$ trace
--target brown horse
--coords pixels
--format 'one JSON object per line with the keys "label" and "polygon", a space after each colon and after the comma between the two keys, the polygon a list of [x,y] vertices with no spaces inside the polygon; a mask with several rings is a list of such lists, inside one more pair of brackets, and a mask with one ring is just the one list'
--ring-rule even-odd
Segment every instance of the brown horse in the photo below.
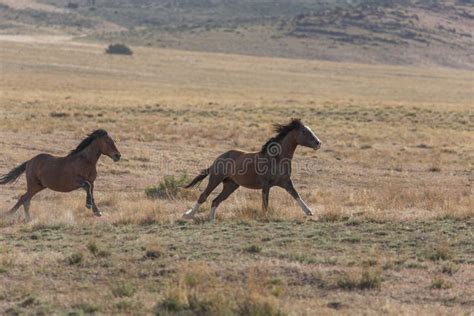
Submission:
{"label": "brown horse", "polygon": [[82,188],[87,192],[86,207],[93,210],[94,215],[98,216],[102,215],[95,203],[93,195],[94,184],[97,174],[96,165],[99,158],[102,154],[107,155],[115,161],[120,160],[121,155],[112,139],[104,129],[98,129],[89,135],[73,150],[66,157],[57,157],[47,154],[40,154],[18,166],[5,175],[0,178],[0,184],[3,185],[13,182],[26,170],[27,192],[20,197],[18,201],[14,206],[6,215],[10,216],[14,215],[20,206],[24,206],[25,215],[26,221],[30,220],[29,208],[31,199],[39,192],[46,188],[56,191],[63,192],[69,192],[77,189]]}
{"label": "brown horse", "polygon": [[193,187],[209,175],[209,183],[193,208],[184,213],[184,218],[192,218],[199,208],[206,200],[210,193],[222,182],[223,190],[212,202],[210,218],[214,222],[216,215],[216,210],[219,204],[226,199],[240,186],[248,188],[262,190],[262,207],[265,211],[268,207],[269,192],[271,187],[276,186],[282,187],[295,199],[306,214],[310,216],[314,214],[301,198],[295,188],[291,179],[291,161],[297,146],[300,145],[317,150],[321,147],[321,142],[313,132],[298,119],[293,119],[288,125],[275,125],[276,136],[270,139],[264,144],[259,152],[246,152],[238,150],[231,150],[218,157],[209,168],[204,170],[185,187]]}

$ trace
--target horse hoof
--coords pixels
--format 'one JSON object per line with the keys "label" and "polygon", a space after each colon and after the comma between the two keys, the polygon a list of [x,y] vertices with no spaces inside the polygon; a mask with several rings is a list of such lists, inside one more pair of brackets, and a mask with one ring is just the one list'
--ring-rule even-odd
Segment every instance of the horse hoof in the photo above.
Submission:
{"label": "horse hoof", "polygon": [[92,205],[90,204],[86,204],[86,208],[89,209],[93,208],[92,207]]}
{"label": "horse hoof", "polygon": [[103,214],[99,211],[95,212],[93,212],[94,216],[99,217],[101,217]]}
{"label": "horse hoof", "polygon": [[194,214],[191,211],[193,210],[191,210],[187,211],[187,212],[183,214],[182,218],[185,219],[192,219],[194,218]]}

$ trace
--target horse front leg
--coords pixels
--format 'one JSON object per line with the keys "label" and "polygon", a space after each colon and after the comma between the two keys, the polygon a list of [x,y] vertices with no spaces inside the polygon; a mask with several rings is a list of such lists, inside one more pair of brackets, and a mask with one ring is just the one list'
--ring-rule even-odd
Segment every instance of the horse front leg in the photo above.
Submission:
{"label": "horse front leg", "polygon": [[300,196],[294,187],[293,183],[291,179],[288,179],[288,180],[281,184],[280,186],[286,190],[297,202],[306,215],[311,216],[313,216],[313,212],[306,204],[301,198]]}
{"label": "horse front leg", "polygon": [[84,181],[82,186],[86,191],[87,195],[86,200],[86,208],[91,209],[92,209],[94,215],[99,217],[103,215],[102,214],[95,204],[95,202],[93,194],[94,187],[94,183],[90,181]]}
{"label": "horse front leg", "polygon": [[269,204],[269,196],[270,188],[268,185],[264,185],[262,188],[262,210],[266,212],[267,212]]}
{"label": "horse front leg", "polygon": [[92,209],[92,203],[91,187],[91,183],[87,181],[85,181],[83,185],[84,190],[85,190],[87,195],[86,198],[86,205],[85,205],[87,209]]}

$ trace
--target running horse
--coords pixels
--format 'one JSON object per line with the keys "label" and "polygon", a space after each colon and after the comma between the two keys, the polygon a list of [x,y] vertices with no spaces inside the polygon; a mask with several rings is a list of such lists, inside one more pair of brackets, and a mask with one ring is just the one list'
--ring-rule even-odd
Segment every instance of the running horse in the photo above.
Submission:
{"label": "running horse", "polygon": [[30,220],[29,208],[31,199],[39,192],[46,188],[60,192],[69,192],[81,188],[85,190],[87,194],[86,201],[86,208],[92,209],[94,216],[101,216],[102,214],[96,206],[93,194],[94,184],[97,174],[96,165],[101,155],[107,155],[115,161],[120,160],[121,156],[113,140],[104,129],[98,129],[90,134],[73,150],[66,157],[57,157],[47,154],[40,154],[13,169],[7,174],[0,177],[0,184],[3,185],[16,181],[20,175],[26,172],[27,188],[27,192],[20,197],[18,201],[6,215],[11,216],[15,214],[19,207],[23,205],[25,214],[26,221]]}
{"label": "running horse", "polygon": [[268,207],[269,192],[271,187],[276,186],[282,187],[295,199],[306,215],[312,216],[313,212],[304,202],[294,187],[291,177],[291,161],[298,145],[304,146],[317,150],[321,147],[321,142],[308,126],[304,125],[299,119],[293,119],[286,125],[275,124],[275,131],[277,135],[270,139],[264,144],[259,152],[246,152],[238,150],[229,150],[217,158],[210,167],[204,170],[184,188],[189,188],[196,185],[209,175],[209,183],[198,199],[194,207],[186,212],[183,217],[188,219],[192,218],[210,194],[219,184],[223,182],[223,190],[212,202],[210,216],[211,221],[215,221],[216,215],[216,210],[220,203],[227,199],[235,190],[241,186],[252,189],[262,190],[262,208],[266,211]]}

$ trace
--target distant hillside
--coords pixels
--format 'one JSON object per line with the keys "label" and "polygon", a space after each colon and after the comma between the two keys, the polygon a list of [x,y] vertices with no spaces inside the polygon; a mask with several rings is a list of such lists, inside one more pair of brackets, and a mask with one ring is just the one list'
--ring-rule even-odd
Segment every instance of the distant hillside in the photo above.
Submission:
{"label": "distant hillside", "polygon": [[257,55],[371,63],[433,65],[474,69],[474,0],[393,0],[331,0],[324,1],[310,0],[168,0],[162,1],[142,0],[0,0],[0,33],[61,32],[109,42],[121,41],[128,44]]}

